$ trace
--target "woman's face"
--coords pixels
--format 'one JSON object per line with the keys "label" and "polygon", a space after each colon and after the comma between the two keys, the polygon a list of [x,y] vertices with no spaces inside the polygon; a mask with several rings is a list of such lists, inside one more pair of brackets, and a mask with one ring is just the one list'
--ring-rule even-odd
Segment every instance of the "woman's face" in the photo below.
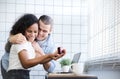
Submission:
{"label": "woman's face", "polygon": [[38,25],[39,24],[35,23],[34,24],[30,26],[30,27],[26,29],[25,33],[25,37],[26,37],[28,41],[33,42],[37,36],[38,34]]}

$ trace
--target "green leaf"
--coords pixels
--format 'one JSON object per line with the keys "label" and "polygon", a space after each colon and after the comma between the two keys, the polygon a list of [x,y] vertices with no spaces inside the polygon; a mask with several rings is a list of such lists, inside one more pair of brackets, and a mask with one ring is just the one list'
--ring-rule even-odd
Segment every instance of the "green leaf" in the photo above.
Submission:
{"label": "green leaf", "polygon": [[64,66],[71,65],[71,63],[70,59],[62,59],[60,62],[61,66],[63,67]]}

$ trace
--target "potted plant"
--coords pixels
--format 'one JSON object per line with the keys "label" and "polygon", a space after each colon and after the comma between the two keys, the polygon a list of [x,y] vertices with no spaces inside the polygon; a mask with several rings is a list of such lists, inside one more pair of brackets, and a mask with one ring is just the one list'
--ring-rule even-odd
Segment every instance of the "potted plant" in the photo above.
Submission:
{"label": "potted plant", "polygon": [[63,72],[68,72],[71,64],[71,60],[66,58],[65,58],[60,61],[60,62],[62,69]]}

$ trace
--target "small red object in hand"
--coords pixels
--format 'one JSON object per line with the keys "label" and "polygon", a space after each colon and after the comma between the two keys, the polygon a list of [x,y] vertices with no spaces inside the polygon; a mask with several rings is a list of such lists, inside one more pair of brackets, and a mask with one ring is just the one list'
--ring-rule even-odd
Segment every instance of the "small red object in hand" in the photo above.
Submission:
{"label": "small red object in hand", "polygon": [[62,52],[61,47],[58,47],[58,54],[61,54]]}

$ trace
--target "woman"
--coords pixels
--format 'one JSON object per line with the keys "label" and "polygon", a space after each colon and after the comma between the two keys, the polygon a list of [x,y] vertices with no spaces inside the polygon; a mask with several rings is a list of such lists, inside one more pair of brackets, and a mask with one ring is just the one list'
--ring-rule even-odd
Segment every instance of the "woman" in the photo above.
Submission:
{"label": "woman", "polygon": [[[49,61],[53,59],[56,60],[57,57],[59,57],[59,55],[57,51],[55,53],[51,54],[49,54],[45,55],[39,46],[36,42],[35,40],[38,34],[38,19],[32,14],[26,14],[24,15],[19,19],[18,20],[13,26],[11,32],[10,30],[10,35],[14,35],[20,33],[21,33],[26,37],[26,41],[24,43],[20,44],[12,44],[11,48],[10,49],[9,64],[7,75],[7,79],[29,79],[29,70],[28,68],[35,66],[35,65],[47,63]],[[64,50],[63,55],[65,52]]]}

